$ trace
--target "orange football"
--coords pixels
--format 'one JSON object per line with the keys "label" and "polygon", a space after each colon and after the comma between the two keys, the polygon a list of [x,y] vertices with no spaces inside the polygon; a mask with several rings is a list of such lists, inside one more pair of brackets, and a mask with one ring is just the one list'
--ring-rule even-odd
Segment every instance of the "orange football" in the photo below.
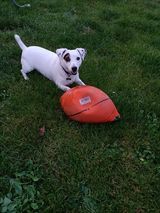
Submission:
{"label": "orange football", "polygon": [[77,86],[73,88],[64,93],[61,97],[60,100],[62,108],[66,114],[70,119],[75,120],[80,122],[91,123],[96,123],[111,122],[116,120],[121,117],[120,116],[115,106],[109,96],[99,89],[95,87],[91,86]]}

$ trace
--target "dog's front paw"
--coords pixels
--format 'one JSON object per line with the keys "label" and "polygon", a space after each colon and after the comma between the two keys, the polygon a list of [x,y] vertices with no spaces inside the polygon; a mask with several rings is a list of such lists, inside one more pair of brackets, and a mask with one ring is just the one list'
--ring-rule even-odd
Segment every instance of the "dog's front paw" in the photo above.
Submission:
{"label": "dog's front paw", "polygon": [[72,88],[68,87],[63,91],[67,91],[71,89]]}
{"label": "dog's front paw", "polygon": [[66,91],[70,90],[70,87],[58,84],[57,83],[58,88],[59,88],[65,92]]}
{"label": "dog's front paw", "polygon": [[80,85],[85,86],[85,83],[80,80],[76,82],[78,83],[76,84]]}
{"label": "dog's front paw", "polygon": [[81,86],[82,85],[85,86],[86,84],[82,82]]}

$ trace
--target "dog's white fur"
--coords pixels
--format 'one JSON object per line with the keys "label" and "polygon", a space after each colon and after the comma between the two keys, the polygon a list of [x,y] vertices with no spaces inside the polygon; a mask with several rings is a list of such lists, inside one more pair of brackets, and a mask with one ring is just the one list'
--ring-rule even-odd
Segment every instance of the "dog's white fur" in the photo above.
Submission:
{"label": "dog's white fur", "polygon": [[[79,75],[79,68],[86,55],[86,50],[82,48],[78,48],[73,50],[69,50],[65,48],[61,48],[56,50],[56,53],[50,51],[46,49],[36,46],[32,46],[28,47],[22,42],[21,38],[17,35],[15,35],[15,39],[22,50],[21,62],[22,66],[21,72],[25,80],[29,79],[27,75],[27,73],[28,73],[35,69],[36,70],[55,83],[58,87],[64,91],[66,91],[70,89],[71,88],[67,86],[74,82],[75,82],[80,85],[86,85],[80,80]],[[64,57],[66,56],[71,60],[66,61]]]}

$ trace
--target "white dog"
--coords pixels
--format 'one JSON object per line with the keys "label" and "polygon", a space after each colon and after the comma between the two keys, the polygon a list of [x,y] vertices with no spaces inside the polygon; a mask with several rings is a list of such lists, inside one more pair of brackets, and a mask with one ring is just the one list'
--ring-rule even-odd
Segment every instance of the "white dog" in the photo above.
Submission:
{"label": "white dog", "polygon": [[33,46],[27,47],[22,41],[18,35],[15,35],[15,39],[22,50],[21,62],[22,66],[21,72],[25,80],[29,79],[27,75],[27,73],[28,73],[35,69],[36,70],[55,83],[58,87],[64,91],[66,91],[70,89],[70,87],[66,86],[72,83],[75,82],[80,85],[86,85],[80,80],[79,75],[79,68],[86,55],[86,50],[82,48],[78,48],[73,50],[69,50],[65,48],[61,48],[56,50],[56,53],[52,52],[48,50],[37,46]]}

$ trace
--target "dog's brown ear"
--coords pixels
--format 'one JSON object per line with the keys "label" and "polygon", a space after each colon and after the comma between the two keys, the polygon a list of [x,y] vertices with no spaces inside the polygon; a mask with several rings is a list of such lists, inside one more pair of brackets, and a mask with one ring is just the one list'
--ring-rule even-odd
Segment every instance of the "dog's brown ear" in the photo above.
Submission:
{"label": "dog's brown ear", "polygon": [[83,48],[77,48],[77,52],[78,51],[80,55],[82,60],[84,60],[85,57],[87,53],[87,50]]}
{"label": "dog's brown ear", "polygon": [[64,55],[64,54],[67,50],[67,48],[61,48],[56,50],[56,54],[60,57]]}

